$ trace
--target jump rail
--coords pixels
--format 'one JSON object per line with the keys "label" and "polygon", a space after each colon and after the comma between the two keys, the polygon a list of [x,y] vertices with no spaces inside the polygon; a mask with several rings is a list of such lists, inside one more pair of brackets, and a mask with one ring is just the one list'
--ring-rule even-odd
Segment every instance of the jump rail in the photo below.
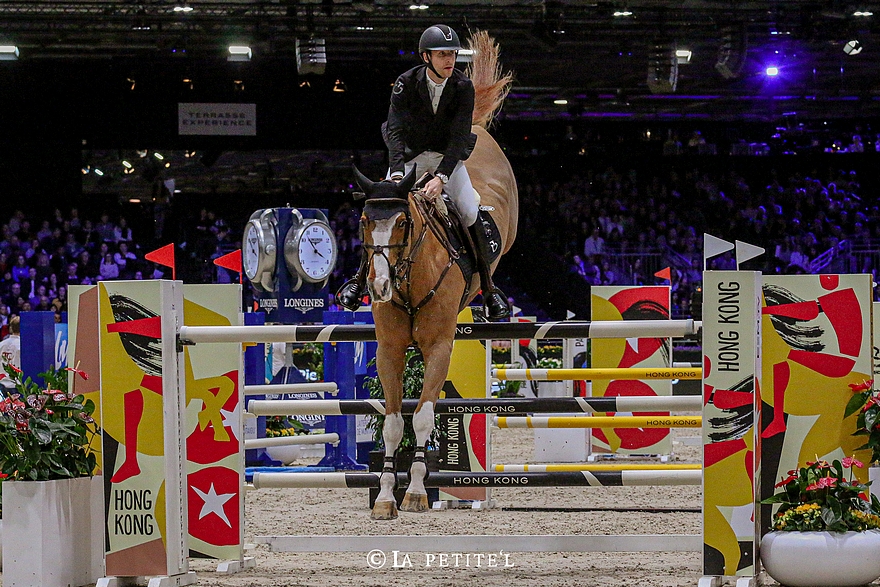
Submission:
{"label": "jump rail", "polygon": [[500,428],[637,428],[644,429],[667,428],[699,428],[702,424],[702,416],[608,416],[586,417],[582,416],[570,417],[515,417],[497,416],[494,423]]}
{"label": "jump rail", "polygon": [[676,463],[660,465],[653,463],[561,463],[557,464],[494,464],[494,471],[511,473],[532,472],[598,471],[620,471],[629,470],[638,471],[642,470],[655,471],[680,470],[702,470],[702,464],[694,464]]}
{"label": "jump rail", "polygon": [[[584,338],[671,337],[682,337],[695,334],[699,326],[692,320],[644,320],[576,322],[516,323],[478,323],[460,324],[456,330],[455,340]],[[181,326],[179,330],[179,341],[183,344],[235,342],[246,343],[279,342],[344,342],[375,341],[375,327],[371,325],[261,325],[257,326]]]}
{"label": "jump rail", "polygon": [[[293,552],[308,553],[331,552],[374,552],[378,550],[390,554],[394,551],[435,553],[534,552],[698,552],[702,550],[702,535],[511,535],[495,536],[473,535],[443,535],[409,536],[392,535],[348,536],[331,535],[317,536],[256,536],[255,543],[267,544],[271,552]],[[495,566],[503,566],[506,561],[501,557]],[[490,562],[486,558],[483,565],[488,567]]]}
{"label": "jump rail", "polygon": [[334,394],[338,392],[338,385],[334,382],[316,382],[312,383],[279,384],[275,385],[246,385],[243,389],[245,396],[260,395],[275,395],[297,393],[322,392]]}
{"label": "jump rail", "polygon": [[314,434],[291,436],[287,436],[268,438],[245,439],[244,443],[246,450],[271,447],[317,444],[322,444],[327,443],[336,445],[340,441],[338,433],[327,433],[325,434]]}
{"label": "jump rail", "polygon": [[672,379],[691,380],[698,380],[702,378],[702,368],[584,368],[562,369],[542,369],[530,368],[528,369],[492,369],[492,376],[500,380],[519,381],[530,381],[603,380],[668,380]]}
{"label": "jump rail", "polygon": [[[503,472],[467,473],[432,472],[425,480],[425,487],[561,487],[584,486],[633,486],[700,485],[702,481],[702,470],[622,470],[618,471],[574,471],[507,473]],[[276,473],[254,472],[252,482],[255,489],[270,488],[378,488],[381,472],[301,473]],[[402,487],[408,483],[407,472],[398,472],[398,482]]]}
{"label": "jump rail", "polygon": [[[435,414],[475,414],[584,413],[674,411],[701,411],[702,398],[697,396],[616,396],[610,397],[567,398],[514,398],[484,399],[440,399],[435,407]],[[247,409],[251,413],[258,416],[285,415],[385,415],[384,401],[376,399],[352,400],[249,400]],[[412,415],[419,400],[403,400],[402,413]]]}

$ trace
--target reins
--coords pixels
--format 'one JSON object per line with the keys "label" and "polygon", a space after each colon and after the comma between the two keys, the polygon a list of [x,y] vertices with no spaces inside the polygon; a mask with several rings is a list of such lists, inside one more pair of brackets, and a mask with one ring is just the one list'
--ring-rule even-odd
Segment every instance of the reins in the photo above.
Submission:
{"label": "reins", "polygon": [[[460,257],[460,253],[448,238],[443,223],[445,217],[438,212],[437,198],[429,198],[421,191],[409,193],[415,209],[421,218],[421,229],[417,237],[413,239],[412,244],[407,251],[411,234],[415,233],[415,225],[408,206],[406,212],[407,226],[403,242],[398,244],[381,246],[365,245],[371,256],[369,262],[376,253],[382,255],[391,266],[384,249],[397,248],[404,249],[392,269],[392,284],[401,301],[392,298],[391,303],[407,312],[410,317],[414,317],[436,294],[446,277],[449,271]],[[429,230],[447,252],[448,259],[435,284],[417,304],[413,305],[411,299],[412,286],[411,279],[411,270],[417,259]],[[465,293],[468,287],[466,283]]]}

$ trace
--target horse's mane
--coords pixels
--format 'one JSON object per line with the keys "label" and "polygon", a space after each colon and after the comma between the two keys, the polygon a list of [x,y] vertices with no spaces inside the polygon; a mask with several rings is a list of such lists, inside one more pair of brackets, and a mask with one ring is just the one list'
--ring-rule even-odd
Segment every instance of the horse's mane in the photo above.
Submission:
{"label": "horse's mane", "polygon": [[491,123],[495,114],[500,108],[510,89],[513,79],[512,71],[503,75],[499,61],[500,47],[486,31],[476,31],[467,42],[467,48],[473,50],[473,60],[467,68],[466,73],[474,85],[475,95],[473,118],[473,124],[486,129]]}

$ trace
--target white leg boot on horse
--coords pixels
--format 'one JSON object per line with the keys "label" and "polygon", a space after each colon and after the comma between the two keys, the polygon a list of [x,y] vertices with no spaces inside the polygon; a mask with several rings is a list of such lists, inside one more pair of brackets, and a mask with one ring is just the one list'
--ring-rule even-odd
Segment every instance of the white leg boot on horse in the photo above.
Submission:
{"label": "white leg boot on horse", "polygon": [[413,416],[412,422],[417,445],[410,470],[410,482],[400,509],[407,512],[424,512],[429,509],[429,505],[424,481],[427,476],[426,448],[435,424],[433,402],[424,402]]}
{"label": "white leg boot on horse", "polygon": [[403,436],[404,426],[402,415],[399,411],[395,413],[386,414],[383,429],[383,438],[385,445],[385,459],[382,473],[380,477],[380,491],[375,501],[371,516],[374,520],[385,520],[396,519],[398,516],[396,500],[393,493],[396,485],[396,477],[395,454]]}

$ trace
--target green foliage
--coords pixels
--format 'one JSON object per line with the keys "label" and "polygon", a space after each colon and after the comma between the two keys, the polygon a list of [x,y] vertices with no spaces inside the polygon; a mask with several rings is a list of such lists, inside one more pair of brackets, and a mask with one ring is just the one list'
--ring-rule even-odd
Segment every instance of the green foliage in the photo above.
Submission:
{"label": "green foliage", "polygon": [[294,348],[292,352],[294,365],[299,369],[306,369],[316,373],[319,381],[323,381],[323,371],[324,367],[323,360],[323,343],[306,343],[299,347]]}
{"label": "green foliage", "polygon": [[859,384],[851,384],[850,386],[855,393],[850,399],[845,410],[845,418],[858,413],[854,436],[866,436],[866,442],[855,450],[871,450],[870,463],[880,463],[880,391],[873,389],[873,379]]}
{"label": "green foliage", "polygon": [[[775,486],[782,489],[773,496],[761,502],[765,504],[781,504],[773,519],[773,529],[781,531],[822,531],[841,532],[880,529],[880,502],[875,495],[869,501],[861,496],[869,494],[869,484],[861,484],[853,475],[851,468],[855,466],[862,467],[862,463],[851,457],[842,460],[835,460],[830,464],[825,461],[810,462],[797,471],[789,471],[788,477]],[[849,469],[848,474],[844,475],[844,469]]]}
{"label": "green foliage", "polygon": [[[418,399],[421,394],[424,380],[425,364],[421,354],[416,348],[408,348],[405,357],[405,366],[403,374],[403,399]],[[373,430],[373,439],[377,448],[385,447],[382,435],[385,417],[382,415],[368,416],[367,427]],[[404,432],[402,440],[399,446],[400,450],[414,449],[416,445],[416,439],[412,424],[412,415],[404,415]],[[379,399],[384,399],[384,390],[378,376],[365,378],[364,385],[369,392],[370,398]],[[429,441],[433,444],[437,439],[439,427],[439,417],[436,417],[434,431]],[[369,362],[367,366],[375,366],[375,358]]]}

